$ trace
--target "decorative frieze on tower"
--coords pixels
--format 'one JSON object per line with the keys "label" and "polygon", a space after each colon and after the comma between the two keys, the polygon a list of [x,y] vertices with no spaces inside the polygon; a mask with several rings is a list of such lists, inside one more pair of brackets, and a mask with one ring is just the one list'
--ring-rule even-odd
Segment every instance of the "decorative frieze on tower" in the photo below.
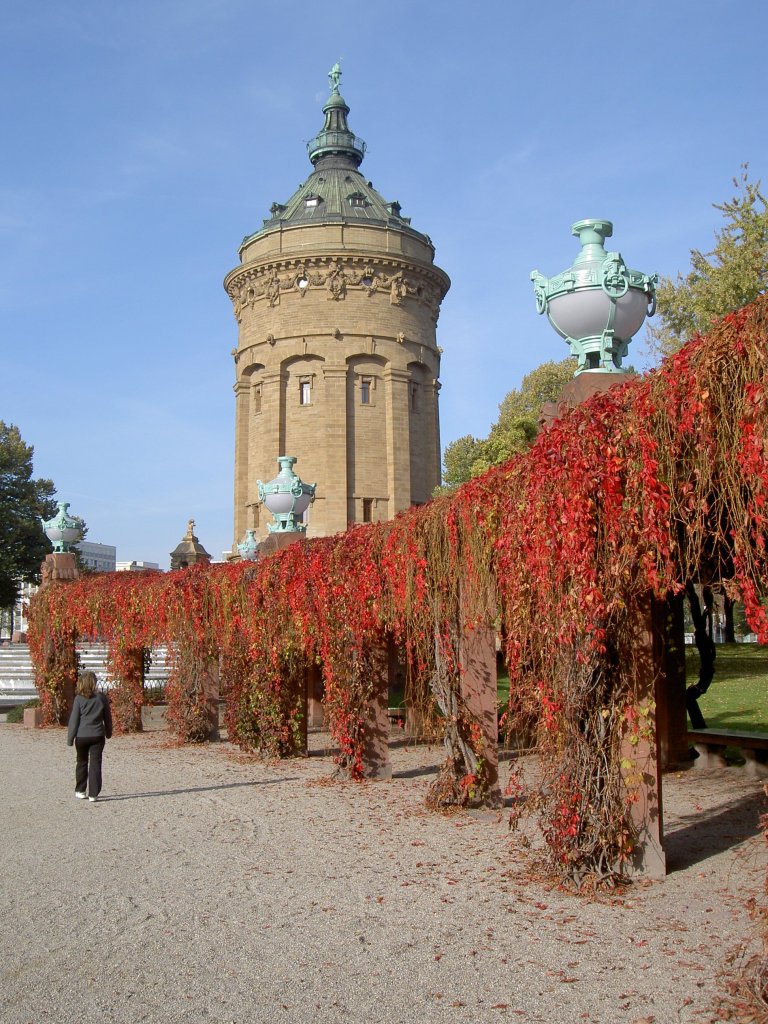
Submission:
{"label": "decorative frieze on tower", "polygon": [[287,203],[274,203],[261,229],[244,239],[239,251],[241,264],[224,279],[240,331],[236,350],[235,541],[241,540],[249,528],[266,536],[266,518],[259,502],[257,480],[271,477],[276,458],[287,453],[299,457],[304,479],[317,480],[316,499],[306,515],[308,537],[346,530],[349,523],[386,520],[412,504],[426,502],[441,478],[438,406],[440,352],[435,340],[440,304],[449,287],[449,277],[434,264],[434,249],[429,237],[414,230],[396,202],[386,202],[359,171],[366,145],[347,127],[348,108],[339,91],[340,70],[337,64],[330,74],[331,94],[324,107],[325,126],[307,146],[314,171]]}

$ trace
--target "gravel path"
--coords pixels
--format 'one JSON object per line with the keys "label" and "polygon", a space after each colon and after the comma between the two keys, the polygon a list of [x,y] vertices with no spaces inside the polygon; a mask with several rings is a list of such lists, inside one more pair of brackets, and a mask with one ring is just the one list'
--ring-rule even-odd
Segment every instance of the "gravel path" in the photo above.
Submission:
{"label": "gravel path", "polygon": [[590,902],[530,880],[532,855],[508,829],[506,813],[476,812],[444,817],[425,812],[423,796],[441,755],[427,748],[393,749],[394,781],[364,785],[329,783],[332,761],[323,755],[266,766],[243,757],[227,744],[201,748],[173,748],[157,733],[116,738],[106,745],[104,799],[95,804],[74,800],[74,757],[61,730],[31,731],[0,724],[0,777],[3,781],[2,885],[0,895],[0,1020],[5,1024],[222,1022],[236,1024],[284,1022],[428,1022],[625,1022],[635,1024],[715,1021],[711,1007],[725,959],[753,932],[745,901],[762,893],[767,868],[765,845],[757,827],[763,786],[740,769],[696,770],[664,778],[670,872],[666,881],[635,886],[612,901]]}

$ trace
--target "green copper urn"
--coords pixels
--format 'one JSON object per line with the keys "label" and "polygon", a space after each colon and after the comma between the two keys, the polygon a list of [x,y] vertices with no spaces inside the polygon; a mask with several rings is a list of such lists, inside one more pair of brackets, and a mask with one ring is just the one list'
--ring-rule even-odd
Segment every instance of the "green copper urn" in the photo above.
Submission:
{"label": "green copper urn", "polygon": [[68,552],[75,543],[81,539],[83,527],[82,520],[78,517],[74,517],[67,514],[71,503],[65,502],[58,502],[58,512],[50,521],[43,521],[43,529],[51,542],[55,553],[61,553]]}
{"label": "green copper urn", "polygon": [[606,250],[603,242],[613,234],[613,223],[607,220],[585,219],[572,225],[572,233],[578,237],[582,246],[571,267],[552,278],[546,278],[537,271],[532,271],[538,313],[546,313],[556,332],[569,343],[572,354],[578,358],[577,374],[586,371],[621,372],[622,359],[626,356],[629,342],[641,327],[646,316],[652,316],[655,311],[657,273],[651,276],[628,268],[619,252]]}
{"label": "green copper urn", "polygon": [[291,456],[280,456],[277,460],[281,470],[276,477],[266,484],[257,481],[259,498],[273,515],[276,523],[268,525],[269,533],[306,532],[306,526],[300,521],[315,496],[316,484],[306,484],[292,471],[297,459]]}

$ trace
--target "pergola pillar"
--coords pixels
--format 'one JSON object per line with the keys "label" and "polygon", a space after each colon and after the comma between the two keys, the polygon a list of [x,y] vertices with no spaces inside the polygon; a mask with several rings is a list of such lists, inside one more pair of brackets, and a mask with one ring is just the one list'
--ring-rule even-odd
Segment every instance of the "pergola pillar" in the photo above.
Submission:
{"label": "pergola pillar", "polygon": [[460,640],[459,656],[463,671],[460,683],[460,693],[463,705],[480,729],[485,779],[488,791],[488,802],[492,807],[501,803],[498,770],[498,716],[496,638],[495,631],[487,626],[478,626],[471,629],[465,629]]}
{"label": "pergola pillar", "polygon": [[637,837],[630,863],[629,875],[663,878],[666,874],[666,861],[663,843],[663,802],[656,705],[656,694],[663,663],[660,648],[661,633],[655,626],[653,599],[648,593],[635,601],[630,611],[630,631],[629,640],[635,673],[635,713],[641,725],[639,736],[626,735],[622,741],[621,758],[631,763],[632,767],[625,775],[628,793],[635,797],[630,806],[631,818]]}
{"label": "pergola pillar", "polygon": [[369,662],[371,685],[371,695],[365,710],[365,727],[363,751],[363,776],[371,780],[389,780],[392,776],[392,771],[389,750],[389,731],[388,702],[390,681],[396,668],[397,658],[394,645],[390,640],[372,652]]}
{"label": "pergola pillar", "polygon": [[[50,636],[46,639],[45,654],[45,674],[55,674],[63,678],[61,691],[50,699],[48,694],[41,693],[41,702],[43,706],[43,721],[45,725],[66,724],[73,705],[77,680],[77,665],[76,634],[72,630],[67,636],[65,645],[57,647]],[[80,576],[74,551],[48,553],[41,567],[41,589],[47,586],[75,580]]]}
{"label": "pergola pillar", "polygon": [[683,603],[685,598],[680,594],[663,601],[652,599],[651,609],[653,633],[654,658],[657,668],[656,693],[656,729],[661,769],[672,770],[680,766],[690,766],[691,760],[687,735],[686,688]]}

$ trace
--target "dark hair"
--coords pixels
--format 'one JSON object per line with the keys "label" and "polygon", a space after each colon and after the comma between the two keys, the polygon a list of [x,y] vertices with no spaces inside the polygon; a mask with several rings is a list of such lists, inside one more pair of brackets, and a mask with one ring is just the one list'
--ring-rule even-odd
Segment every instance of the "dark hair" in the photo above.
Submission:
{"label": "dark hair", "polygon": [[93,697],[96,691],[97,685],[97,678],[94,672],[90,671],[86,671],[79,675],[76,689],[77,695],[87,698]]}

